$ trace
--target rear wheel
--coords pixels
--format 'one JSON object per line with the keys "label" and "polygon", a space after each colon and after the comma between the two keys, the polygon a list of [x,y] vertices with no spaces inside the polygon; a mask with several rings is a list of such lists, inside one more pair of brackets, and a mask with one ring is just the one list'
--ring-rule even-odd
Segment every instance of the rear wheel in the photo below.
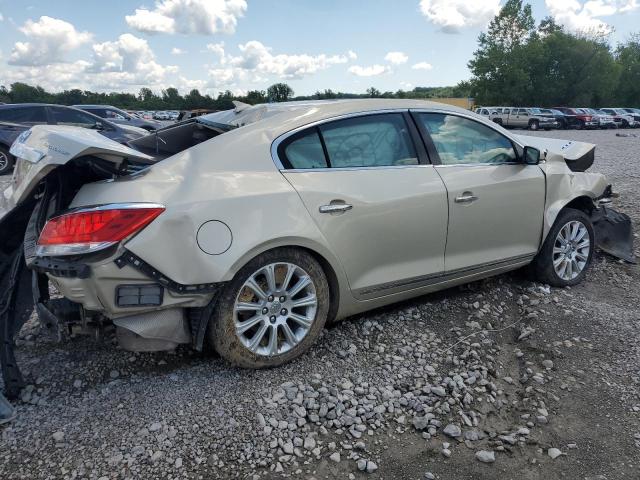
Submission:
{"label": "rear wheel", "polygon": [[583,211],[567,208],[559,214],[544,243],[531,265],[534,275],[538,280],[553,286],[562,287],[576,285],[582,281],[591,262],[594,249],[595,240],[593,228],[589,218]]}
{"label": "rear wheel", "polygon": [[0,175],[8,173],[11,169],[13,165],[14,161],[13,156],[9,152],[4,146],[0,146]]}
{"label": "rear wheel", "polygon": [[221,356],[235,365],[247,368],[261,368],[281,365],[297,357],[307,350],[317,339],[326,321],[329,308],[329,289],[327,279],[321,266],[312,256],[301,250],[289,248],[282,248],[266,252],[253,259],[235,275],[222,291],[211,320],[209,331],[209,341]]}

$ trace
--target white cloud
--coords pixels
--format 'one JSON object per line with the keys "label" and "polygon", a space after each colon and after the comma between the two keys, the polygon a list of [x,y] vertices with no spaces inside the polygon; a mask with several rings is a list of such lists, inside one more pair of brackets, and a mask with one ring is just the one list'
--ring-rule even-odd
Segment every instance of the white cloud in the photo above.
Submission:
{"label": "white cloud", "polygon": [[407,62],[408,61],[408,57],[405,53],[396,51],[392,52],[388,52],[384,58],[386,61],[392,64],[397,65],[403,64]]}
{"label": "white cloud", "polygon": [[126,23],[132,28],[145,33],[192,34],[198,34],[209,35],[217,33],[225,33],[230,34],[234,33],[237,25],[238,19],[243,16],[247,9],[247,0],[157,0],[153,9],[142,7],[136,9],[134,14],[125,16]]}
{"label": "white cloud", "polygon": [[426,62],[419,62],[415,64],[410,67],[415,70],[432,70],[433,66],[430,63]]}
{"label": "white cloud", "polygon": [[351,60],[355,60],[357,59],[357,55],[354,51],[350,50],[347,53],[348,58]]}
{"label": "white cloud", "polygon": [[376,64],[374,65],[365,67],[356,65],[352,66],[348,69],[348,72],[360,77],[366,77],[377,76],[385,73],[390,72],[390,67]]}
{"label": "white cloud", "polygon": [[546,7],[553,18],[559,23],[574,31],[583,31],[606,34],[611,33],[612,27],[598,18],[632,11],[640,7],[638,0],[590,0],[585,2],[581,2],[577,0],[545,0]]}
{"label": "white cloud", "polygon": [[271,48],[267,47],[260,42],[254,40],[239,46],[241,54],[237,56],[229,56],[224,59],[226,64],[239,69],[278,77],[282,79],[299,79],[325,69],[332,65],[346,63],[350,60],[351,54],[330,56],[325,54],[316,55],[300,54],[279,54],[275,55],[271,53]]}
{"label": "white cloud", "polygon": [[171,54],[174,55],[182,55],[187,53],[186,51],[177,47],[173,47],[171,51]]}
{"label": "white cloud", "polygon": [[128,33],[122,35],[115,41],[109,41],[93,45],[93,61],[86,71],[94,73],[101,73],[104,80],[120,84],[134,84],[138,85],[159,83],[165,78],[166,74],[178,72],[176,66],[163,66],[156,62],[154,53],[145,40]]}
{"label": "white cloud", "polygon": [[1,12],[0,15],[0,21],[3,21],[4,19],[4,18]]}
{"label": "white cloud", "polygon": [[224,59],[225,55],[224,44],[224,42],[220,42],[215,44],[211,43],[206,46],[207,50],[214,53],[215,54],[221,58],[219,59]]}
{"label": "white cloud", "polygon": [[87,31],[80,32],[71,24],[62,20],[42,15],[37,22],[27,20],[20,30],[29,40],[25,42],[16,42],[8,63],[12,65],[39,66],[65,61],[65,56],[72,51],[91,40],[92,35]]}
{"label": "white cloud", "polygon": [[457,33],[462,29],[468,27],[483,26],[491,20],[500,10],[500,0],[420,0],[420,9],[423,15],[432,23],[441,28],[442,31],[448,33]]}

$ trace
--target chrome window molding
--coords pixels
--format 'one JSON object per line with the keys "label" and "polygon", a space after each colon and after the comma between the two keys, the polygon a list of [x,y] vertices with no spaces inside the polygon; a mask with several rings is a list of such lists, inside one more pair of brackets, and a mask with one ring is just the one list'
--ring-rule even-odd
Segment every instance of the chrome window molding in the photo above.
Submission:
{"label": "chrome window molding", "polygon": [[[278,148],[282,142],[301,131],[331,122],[356,117],[361,117],[380,114],[413,112],[418,113],[436,113],[459,116],[482,124],[493,130],[524,149],[524,145],[510,135],[495,128],[495,124],[472,112],[469,114],[462,112],[452,111],[446,108],[404,108],[396,108],[354,112],[335,116],[319,120],[297,127],[278,136],[271,144],[271,156],[273,161],[278,169],[283,172],[295,172],[293,173],[320,171],[368,170],[375,169],[428,167],[457,166],[471,166],[467,164],[438,165],[430,164],[376,166],[370,167],[327,167],[311,169],[289,169],[285,168],[280,159],[278,153]],[[511,164],[518,165],[522,165],[525,163],[517,162],[508,162],[510,163],[492,164],[481,164],[497,166]]]}
{"label": "chrome window molding", "polygon": [[[278,169],[282,171],[293,171],[294,169],[290,169],[285,168],[280,159],[278,153],[278,148],[282,142],[301,131],[331,122],[356,117],[361,117],[373,115],[393,113],[401,113],[408,112],[409,108],[398,108],[396,109],[384,109],[367,111],[355,112],[333,116],[325,119],[315,121],[296,128],[282,134],[273,141],[271,147],[271,156]],[[327,167],[328,168],[304,169],[296,169],[294,170],[303,171],[335,170],[347,168],[350,169],[350,167],[339,167],[335,168]],[[388,166],[384,167],[356,167],[359,169],[372,169],[392,167],[395,166]]]}

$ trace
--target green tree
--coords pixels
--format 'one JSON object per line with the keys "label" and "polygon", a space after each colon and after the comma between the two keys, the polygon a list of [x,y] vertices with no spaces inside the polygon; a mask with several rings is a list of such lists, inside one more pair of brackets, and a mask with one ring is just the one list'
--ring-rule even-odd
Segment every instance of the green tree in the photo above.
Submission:
{"label": "green tree", "polygon": [[616,95],[618,103],[626,107],[640,107],[640,34],[635,34],[627,41],[616,48],[615,56],[620,70],[616,91]]}
{"label": "green tree", "polygon": [[183,99],[180,95],[178,90],[174,87],[170,87],[162,91],[162,96],[163,108],[167,109],[181,109],[183,106]]}
{"label": "green tree", "polygon": [[381,92],[379,90],[374,87],[371,87],[366,90],[367,97],[368,96],[373,98],[381,96]]}
{"label": "green tree", "polygon": [[293,96],[294,92],[288,84],[284,83],[277,83],[270,86],[267,90],[267,96],[270,102],[282,102],[290,100]]}
{"label": "green tree", "polygon": [[490,23],[487,32],[481,33],[478,39],[479,47],[474,53],[468,65],[473,75],[473,91],[479,102],[486,104],[498,104],[502,102],[517,104],[521,104],[529,99],[533,90],[530,80],[530,64],[533,52],[528,48],[531,43],[536,41],[535,23],[530,5],[524,4],[522,0],[508,0],[497,15]]}

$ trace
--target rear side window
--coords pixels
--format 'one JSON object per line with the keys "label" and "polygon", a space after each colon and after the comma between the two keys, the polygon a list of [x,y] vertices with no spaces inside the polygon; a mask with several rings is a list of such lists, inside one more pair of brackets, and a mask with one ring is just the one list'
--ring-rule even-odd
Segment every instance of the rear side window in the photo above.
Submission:
{"label": "rear side window", "polygon": [[409,165],[418,165],[418,159],[405,120],[401,114],[381,114],[336,121],[319,126],[325,143],[331,167],[335,168],[346,167],[371,167]]}
{"label": "rear side window", "polygon": [[36,106],[32,107],[10,108],[0,109],[0,121],[35,124],[43,124],[47,123],[46,115],[44,107],[39,107]]}
{"label": "rear side window", "polygon": [[301,135],[296,137],[288,143],[284,150],[284,154],[288,162],[290,168],[299,169],[327,168],[327,164],[321,140],[317,129],[316,128],[305,132]]}
{"label": "rear side window", "polygon": [[377,114],[338,120],[313,127],[289,138],[280,146],[278,154],[285,168],[300,169],[327,168],[353,168],[416,165],[419,163],[414,145],[404,118],[402,114],[392,113],[388,114]]}

